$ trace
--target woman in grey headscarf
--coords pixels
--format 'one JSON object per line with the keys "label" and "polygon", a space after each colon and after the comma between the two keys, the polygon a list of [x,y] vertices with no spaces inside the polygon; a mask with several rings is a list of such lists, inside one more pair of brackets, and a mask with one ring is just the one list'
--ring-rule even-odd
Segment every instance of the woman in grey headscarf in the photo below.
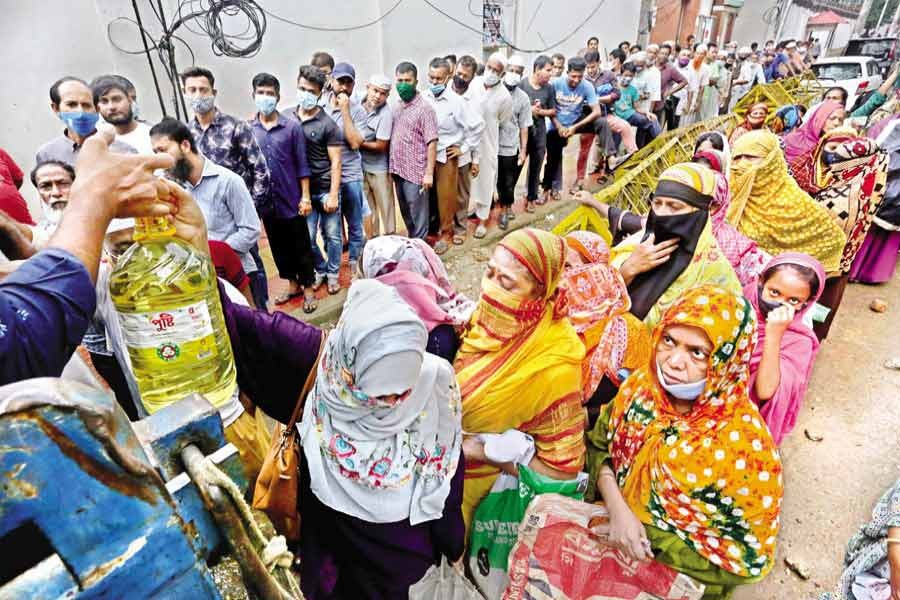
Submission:
{"label": "woman in grey headscarf", "polygon": [[360,280],[352,285],[340,321],[327,339],[318,367],[316,383],[306,402],[300,432],[304,452],[300,487],[302,558],[301,584],[306,598],[406,598],[409,590],[442,555],[453,561],[460,558],[465,544],[462,520],[461,403],[455,375],[448,362],[425,352],[427,332],[423,322],[393,289],[375,280]]}

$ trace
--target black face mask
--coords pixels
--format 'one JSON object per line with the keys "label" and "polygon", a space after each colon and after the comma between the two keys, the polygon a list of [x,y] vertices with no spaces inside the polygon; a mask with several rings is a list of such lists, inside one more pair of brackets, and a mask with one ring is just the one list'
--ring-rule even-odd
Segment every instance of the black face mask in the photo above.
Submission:
{"label": "black face mask", "polygon": [[463,92],[467,90],[471,82],[465,80],[460,75],[455,75],[453,78],[454,86],[456,89]]}
{"label": "black face mask", "polygon": [[701,233],[708,219],[708,211],[699,209],[689,213],[675,215],[659,216],[651,209],[647,220],[645,240],[651,232],[654,236],[654,245],[672,239],[680,239],[679,246],[691,254],[695,251]]}
{"label": "black face mask", "polygon": [[758,289],[758,303],[759,309],[762,314],[764,319],[767,319],[768,315],[774,310],[780,307],[781,303],[777,302],[773,302],[765,300],[763,296],[763,288],[761,285]]}

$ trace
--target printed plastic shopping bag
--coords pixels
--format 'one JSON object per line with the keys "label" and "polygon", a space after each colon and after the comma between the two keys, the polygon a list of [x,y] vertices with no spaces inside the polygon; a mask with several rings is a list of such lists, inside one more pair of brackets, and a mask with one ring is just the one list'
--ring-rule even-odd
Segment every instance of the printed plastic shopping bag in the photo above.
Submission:
{"label": "printed plastic shopping bag", "polygon": [[490,492],[479,505],[473,517],[469,550],[469,568],[477,586],[488,599],[498,599],[507,585],[507,566],[510,552],[516,542],[520,524],[532,499],[542,494],[552,493],[579,499],[583,498],[587,483],[587,475],[583,473],[573,480],[560,481],[541,475],[520,464],[517,477],[504,473],[498,477]]}
{"label": "printed plastic shopping bag", "polygon": [[445,556],[440,566],[432,566],[420,581],[409,588],[409,600],[484,600],[483,596],[476,589],[463,575],[449,564]]}
{"label": "printed plastic shopping bag", "polygon": [[503,600],[647,600],[700,600],[705,586],[657,561],[644,562],[633,561],[604,543],[609,524],[608,514],[604,506],[589,504],[554,494],[546,494],[536,498],[530,505],[519,529],[518,540],[509,557],[509,582]]}

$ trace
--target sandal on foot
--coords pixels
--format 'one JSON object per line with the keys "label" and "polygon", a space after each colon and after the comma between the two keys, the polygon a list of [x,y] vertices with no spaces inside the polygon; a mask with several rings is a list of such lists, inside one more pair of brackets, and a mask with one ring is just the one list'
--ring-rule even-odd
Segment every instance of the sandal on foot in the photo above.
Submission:
{"label": "sandal on foot", "polygon": [[281,305],[285,304],[289,302],[293,299],[297,297],[302,295],[302,292],[288,293],[279,294],[274,300],[274,305]]}
{"label": "sandal on foot", "polygon": [[482,239],[486,236],[487,230],[483,224],[479,224],[476,229],[473,235],[476,239]]}
{"label": "sandal on foot", "polygon": [[341,288],[339,281],[329,281],[327,285],[327,290],[330,295],[334,295],[340,292]]}
{"label": "sandal on foot", "polygon": [[315,311],[318,308],[317,299],[315,296],[304,296],[303,303],[303,313],[309,314]]}
{"label": "sandal on foot", "polygon": [[534,213],[536,209],[535,206],[536,202],[531,201],[527,201],[525,207],[525,212],[530,213]]}

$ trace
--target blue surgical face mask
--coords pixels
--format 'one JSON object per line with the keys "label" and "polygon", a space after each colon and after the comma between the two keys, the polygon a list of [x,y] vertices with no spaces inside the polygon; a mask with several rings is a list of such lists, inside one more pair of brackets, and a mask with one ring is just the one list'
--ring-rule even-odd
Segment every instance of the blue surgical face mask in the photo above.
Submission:
{"label": "blue surgical face mask", "polygon": [[430,89],[433,95],[437,96],[441,95],[446,88],[446,83],[441,83],[439,84],[431,84]]}
{"label": "blue surgical face mask", "polygon": [[277,98],[268,95],[258,94],[254,96],[255,106],[259,112],[267,116],[274,112],[277,104]]}
{"label": "blue surgical face mask", "polygon": [[297,93],[297,100],[298,104],[302,110],[312,110],[317,105],[318,97],[309,91],[300,89]]}
{"label": "blue surgical face mask", "polygon": [[59,112],[59,118],[66,124],[67,128],[80,137],[85,137],[96,131],[96,125],[99,119],[99,114],[95,112],[75,111],[70,112]]}
{"label": "blue surgical face mask", "polygon": [[706,378],[693,383],[675,384],[668,384],[665,379],[659,363],[656,364],[658,381],[665,391],[675,398],[682,400],[695,400],[701,395],[705,388],[706,384]]}
{"label": "blue surgical face mask", "polygon": [[196,114],[208,114],[215,106],[215,98],[214,94],[209,96],[204,96],[192,97],[190,100],[191,109]]}
{"label": "blue surgical face mask", "polygon": [[825,150],[824,150],[822,154],[822,160],[825,165],[830,165],[841,162],[844,158],[837,153]]}

